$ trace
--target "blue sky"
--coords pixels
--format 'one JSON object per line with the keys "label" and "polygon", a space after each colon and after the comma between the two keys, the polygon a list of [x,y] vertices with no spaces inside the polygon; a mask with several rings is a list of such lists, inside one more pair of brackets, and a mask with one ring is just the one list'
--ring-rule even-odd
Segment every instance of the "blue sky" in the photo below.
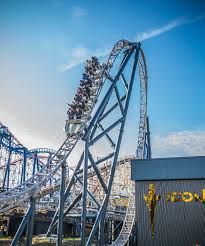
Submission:
{"label": "blue sky", "polygon": [[[154,156],[205,155],[205,114],[204,110],[205,74],[205,5],[204,1],[90,1],[75,1],[55,0],[45,1],[0,0],[0,30],[1,34],[0,45],[0,120],[9,127],[21,141],[31,148],[38,146],[56,148],[64,137],[63,129],[66,116],[66,102],[71,101],[77,87],[83,68],[82,62],[89,56],[95,54],[100,56],[103,61],[110,49],[118,40],[123,38],[133,41],[138,39],[142,41],[142,45],[147,61],[149,81],[149,99],[148,112],[149,112]],[[132,146],[131,153],[135,147],[136,139],[130,140]],[[130,133],[136,125],[130,123],[128,126]],[[133,122],[132,116],[128,122]]]}

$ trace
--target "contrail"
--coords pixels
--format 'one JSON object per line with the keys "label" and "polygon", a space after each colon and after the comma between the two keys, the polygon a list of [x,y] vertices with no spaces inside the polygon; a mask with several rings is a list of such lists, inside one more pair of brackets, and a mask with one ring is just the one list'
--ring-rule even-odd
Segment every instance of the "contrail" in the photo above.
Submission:
{"label": "contrail", "polygon": [[108,55],[110,51],[110,49],[105,49],[103,50],[87,51],[87,54],[83,54],[82,57],[78,55],[78,57],[70,60],[67,64],[61,65],[58,69],[60,70],[58,71],[65,72],[67,70],[69,70],[83,63],[92,56],[97,56],[98,58]]}
{"label": "contrail", "polygon": [[[135,38],[134,40],[138,41],[138,42],[150,39],[151,38],[158,36],[173,29],[177,27],[182,26],[186,24],[193,23],[197,22],[205,18],[205,14],[204,14],[191,19],[192,18],[179,18],[175,20],[171,21],[165,25],[157,28],[151,29],[150,31],[139,33]],[[88,51],[85,57],[85,54],[83,54],[80,57],[78,53],[78,57],[70,60],[67,64],[64,64],[59,67],[59,71],[63,72],[71,69],[81,64],[92,55],[94,55],[98,57],[101,57],[109,54],[110,50],[111,49],[104,49],[106,50]]]}
{"label": "contrail", "polygon": [[141,32],[143,33],[138,34],[136,40],[139,41],[143,41],[160,35],[166,32],[170,31],[175,28],[181,26],[182,26],[189,23],[193,23],[201,20],[205,18],[205,15],[200,15],[202,16],[198,16],[192,19],[184,18],[180,18],[170,22],[169,23],[165,25],[151,30],[146,32]]}

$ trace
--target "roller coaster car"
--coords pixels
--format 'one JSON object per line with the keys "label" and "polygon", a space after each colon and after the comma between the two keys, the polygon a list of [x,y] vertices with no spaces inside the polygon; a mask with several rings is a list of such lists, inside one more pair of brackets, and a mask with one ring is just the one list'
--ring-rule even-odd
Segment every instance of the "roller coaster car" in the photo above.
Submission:
{"label": "roller coaster car", "polygon": [[77,119],[73,120],[66,120],[65,131],[67,135],[68,136],[72,136],[76,134],[79,134],[84,127],[85,125],[85,121],[81,119]]}

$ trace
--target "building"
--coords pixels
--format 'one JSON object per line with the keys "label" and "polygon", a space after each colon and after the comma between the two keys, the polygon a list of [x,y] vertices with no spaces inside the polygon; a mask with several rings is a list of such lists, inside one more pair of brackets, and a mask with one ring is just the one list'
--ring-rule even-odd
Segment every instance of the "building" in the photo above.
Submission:
{"label": "building", "polygon": [[171,158],[139,160],[133,160],[131,163],[131,177],[135,182],[136,225],[136,237],[137,245],[150,246],[180,246],[184,245],[188,246],[197,245],[205,245],[205,157],[181,157],[179,158]]}

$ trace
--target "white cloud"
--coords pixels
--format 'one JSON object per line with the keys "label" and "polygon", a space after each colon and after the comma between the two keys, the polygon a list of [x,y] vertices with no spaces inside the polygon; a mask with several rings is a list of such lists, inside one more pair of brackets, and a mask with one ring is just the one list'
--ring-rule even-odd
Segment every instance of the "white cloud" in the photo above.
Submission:
{"label": "white cloud", "polygon": [[196,156],[205,155],[205,131],[181,131],[179,132],[171,133],[165,136],[154,136],[152,141],[152,145],[153,157],[162,157],[183,156]]}
{"label": "white cloud", "polygon": [[72,57],[79,59],[84,58],[88,55],[89,52],[88,49],[82,47],[80,48],[74,49],[72,52]]}
{"label": "white cloud", "polygon": [[64,64],[59,67],[59,71],[63,72],[72,68],[82,63],[89,57],[90,53],[91,52],[87,49],[83,47],[81,47],[79,48],[73,49],[70,55],[70,57],[69,61],[65,64]]}
{"label": "white cloud", "polygon": [[198,16],[192,19],[184,18],[180,18],[172,21],[163,26],[149,30],[150,31],[140,33],[138,34],[136,39],[137,41],[141,41],[149,39],[160,35],[166,32],[170,31],[175,28],[179,26],[181,26],[189,23],[193,23],[201,20],[205,18],[205,15],[200,15],[202,16]]}
{"label": "white cloud", "polygon": [[87,15],[88,14],[87,10],[77,6],[72,8],[72,13],[74,17],[78,17]]}

